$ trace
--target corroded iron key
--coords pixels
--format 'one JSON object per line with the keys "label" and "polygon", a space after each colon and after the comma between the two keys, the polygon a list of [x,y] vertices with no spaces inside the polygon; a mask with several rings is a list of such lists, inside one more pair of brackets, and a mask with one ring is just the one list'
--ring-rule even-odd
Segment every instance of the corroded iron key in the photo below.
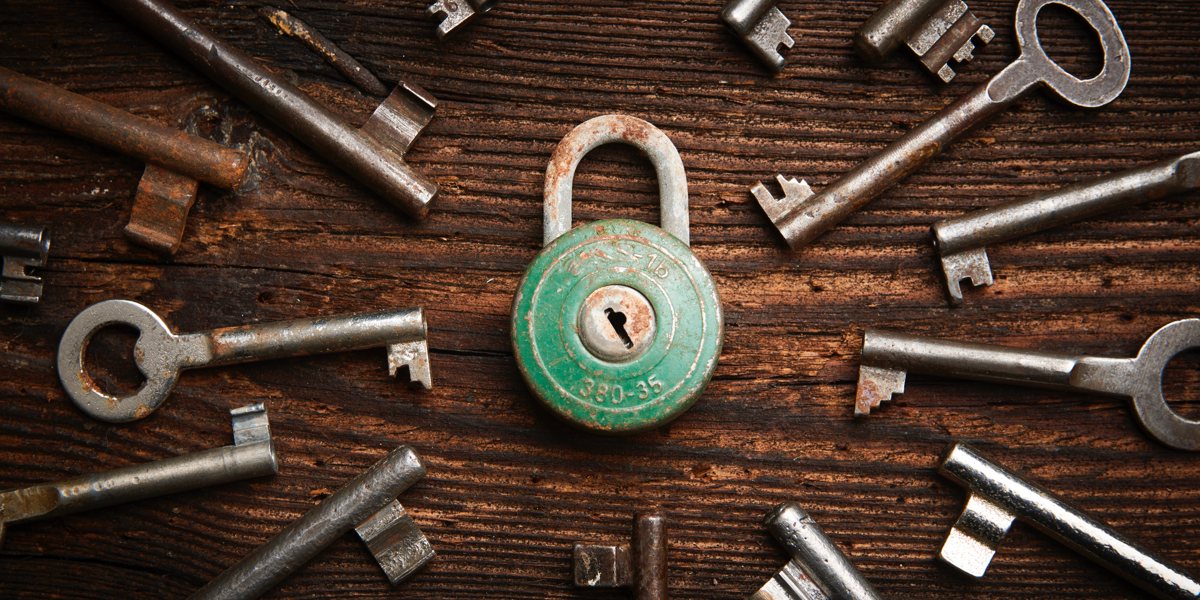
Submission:
{"label": "corroded iron key", "polygon": [[[75,317],[65,331],[58,352],[58,374],[66,391],[81,410],[98,419],[113,422],[127,422],[144,418],[164,402],[184,369],[236,364],[263,360],[382,347],[387,347],[389,372],[394,377],[400,367],[407,367],[410,379],[429,390],[431,384],[424,314],[420,308],[307,319],[223,328],[205,332],[179,335],[172,332],[158,316],[145,306],[128,300],[109,300],[92,305]],[[112,325],[127,325],[140,331],[134,351],[135,362],[146,380],[138,391],[125,398],[105,393],[87,374],[83,359],[88,345],[95,332]]]}
{"label": "corroded iron key", "polygon": [[[777,176],[785,197],[778,199],[760,182],[750,190],[778,230],[793,249],[803,246],[896,184],[974,126],[1008,108],[1027,93],[1040,87],[1047,87],[1068,103],[1081,107],[1100,107],[1114,100],[1125,89],[1130,73],[1130,52],[1114,16],[1101,0],[1021,0],[1016,11],[1015,25],[1021,56],[980,87],[947,107],[878,154],[815,195],[806,181]],[[1100,74],[1088,80],[1080,80],[1057,65],[1045,52],[1038,39],[1037,17],[1042,8],[1051,4],[1061,5],[1073,10],[1096,31],[1104,53],[1104,64]]]}
{"label": "corroded iron key", "polygon": [[987,246],[1094,216],[1107,211],[1133,206],[1179,192],[1200,188],[1200,151],[1117,174],[1094,181],[1081,183],[1044,195],[982,210],[959,217],[938,222],[932,226],[934,243],[940,254],[948,294],[953,304],[962,304],[961,282],[968,278],[974,286],[992,285],[994,280],[986,250]]}
{"label": "corroded iron key", "polygon": [[873,587],[826,535],[820,526],[795,502],[785,502],[774,508],[764,519],[764,524],[792,558],[770,581],[748,599],[750,600],[879,600],[880,596]]}
{"label": "corroded iron key", "polygon": [[1164,398],[1162,390],[1162,375],[1171,358],[1188,349],[1200,347],[1200,319],[1186,319],[1171,323],[1159,329],[1144,344],[1136,357],[1123,359],[1074,355],[1032,350],[1023,350],[985,344],[950,341],[875,329],[867,330],[864,337],[855,408],[855,416],[864,416],[894,394],[903,392],[906,374],[912,372],[980,381],[991,381],[1044,388],[1086,391],[1130,399],[1137,419],[1146,431],[1165,444],[1183,450],[1200,450],[1200,422],[1185,418],[1173,411]]}

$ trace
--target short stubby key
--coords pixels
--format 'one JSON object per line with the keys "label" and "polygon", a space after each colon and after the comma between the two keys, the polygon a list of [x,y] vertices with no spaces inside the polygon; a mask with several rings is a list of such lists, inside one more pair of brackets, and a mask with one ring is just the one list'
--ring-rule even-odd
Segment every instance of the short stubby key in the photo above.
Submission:
{"label": "short stubby key", "polygon": [[[63,335],[57,358],[58,373],[64,388],[80,409],[95,418],[111,422],[128,422],[146,417],[164,402],[184,369],[236,364],[264,360],[383,347],[387,348],[389,372],[393,377],[401,367],[407,367],[410,379],[427,389],[431,387],[425,320],[422,308],[407,309],[222,328],[200,333],[176,334],[154,313],[143,305],[127,300],[108,300],[90,306],[74,318]],[[124,398],[103,392],[87,373],[84,359],[90,339],[102,328],[125,324],[139,331],[133,355],[145,381],[138,391]]]}
{"label": "short stubby key", "polygon": [[1156,597],[1169,600],[1194,600],[1200,597],[1200,581],[1177,566],[1155,556],[1051,493],[994,463],[970,446],[961,443],[953,445],[942,459],[938,472],[967,489],[968,497],[964,510],[950,531],[939,554],[943,561],[973,577],[982,577],[1014,520],[1019,519]]}
{"label": "short stubby key", "polygon": [[748,600],[879,600],[880,596],[873,587],[826,535],[820,526],[795,502],[785,502],[774,508],[764,519],[764,523],[772,535],[788,552],[792,559],[765,585]]}
{"label": "short stubby key", "polygon": [[777,6],[779,0],[730,0],[721,13],[721,18],[763,64],[775,72],[781,71],[786,63],[786,57],[781,53],[781,48],[793,48],[795,41],[788,32],[791,22]]}
{"label": "short stubby key", "polygon": [[157,461],[25,488],[0,492],[0,541],[7,526],[16,523],[58,517],[89,510],[277,473],[278,465],[270,435],[267,412],[263,404],[258,403],[231,410],[234,444]]}
{"label": "short stubby key", "polygon": [[1104,212],[1137,205],[1175,193],[1200,188],[1200,152],[1195,152],[1140,168],[1112,175],[1098,180],[1076,184],[1048,194],[978,211],[959,217],[938,222],[932,226],[934,244],[940,254],[948,295],[953,304],[962,304],[961,281],[968,279],[976,286],[992,284],[994,280],[986,250],[987,246],[1017,238],[1064,224],[1088,218]]}
{"label": "short stubby key", "polygon": [[[792,249],[805,245],[902,180],[970,129],[1012,105],[1027,93],[1040,87],[1049,88],[1065,101],[1079,107],[1100,107],[1117,98],[1125,88],[1130,74],[1130,52],[1114,16],[1101,0],[1021,0],[1016,10],[1015,29],[1022,55],[980,87],[953,103],[888,147],[815,195],[806,181],[777,176],[785,196],[778,200],[761,182],[752,187],[751,192]],[[1096,31],[1103,50],[1104,62],[1101,72],[1091,79],[1081,81],[1049,59],[1038,39],[1037,16],[1044,7],[1052,4],[1061,5],[1074,11]]]}
{"label": "short stubby key", "polygon": [[45,266],[49,255],[50,239],[44,227],[38,226],[0,223],[0,301],[33,304],[40,301],[43,289],[43,283],[41,277],[32,271]]}
{"label": "short stubby key", "polygon": [[994,31],[979,20],[962,0],[888,0],[856,33],[855,42],[860,54],[868,60],[878,62],[902,44],[907,45],[927,70],[947,84],[957,75],[949,61],[960,65],[973,59],[977,41],[981,44],[988,44],[994,37]]}
{"label": "short stubby key", "polygon": [[1044,388],[1085,391],[1130,399],[1135,416],[1145,430],[1164,444],[1183,450],[1200,450],[1200,421],[1187,419],[1173,411],[1163,396],[1162,375],[1170,360],[1183,351],[1200,346],[1200,319],[1187,319],[1169,323],[1151,335],[1134,358],[1107,358],[1015,349],[992,345],[942,340],[871,328],[865,332],[856,398],[855,415],[864,416],[894,394],[903,392],[906,374],[910,372],[981,381],[998,382]]}
{"label": "short stubby key", "polygon": [[481,15],[491,10],[499,0],[433,0],[428,6],[426,11],[428,15],[441,20],[436,30],[437,37],[441,39],[458,29],[467,25]]}

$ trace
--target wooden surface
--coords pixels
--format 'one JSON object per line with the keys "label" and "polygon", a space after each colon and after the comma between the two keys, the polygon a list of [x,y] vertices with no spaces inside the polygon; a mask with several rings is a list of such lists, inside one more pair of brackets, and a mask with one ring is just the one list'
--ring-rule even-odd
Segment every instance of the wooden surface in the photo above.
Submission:
{"label": "wooden surface", "polygon": [[[627,537],[634,510],[658,504],[670,515],[670,583],[676,599],[746,598],[785,562],[759,522],[769,506],[799,500],[885,596],[893,598],[1136,597],[1137,590],[1024,525],[1016,525],[984,580],[970,581],[934,559],[965,498],[961,489],[934,474],[938,456],[953,440],[967,440],[1193,573],[1200,572],[1200,456],[1169,450],[1140,431],[1123,400],[913,376],[907,392],[864,421],[851,417],[862,330],[870,325],[1024,347],[1127,356],[1159,325],[1200,314],[1200,207],[1194,192],[990,248],[997,285],[968,292],[964,308],[947,308],[926,229],[935,220],[1195,149],[1200,120],[1200,14],[1190,2],[1111,0],[1133,53],[1133,75],[1125,94],[1107,108],[1084,112],[1035,93],[802,252],[789,255],[746,190],[780,171],[824,185],[1016,57],[1012,0],[976,0],[972,7],[998,34],[951,86],[939,86],[906,55],[870,68],[853,55],[850,35],[878,3],[783,0],[798,41],[785,72],[771,79],[719,22],[719,0],[506,0],[476,26],[439,44],[421,2],[298,0],[284,4],[391,83],[404,76],[440,98],[438,116],[407,157],[443,189],[428,221],[411,222],[94,2],[8,0],[0,14],[0,64],[169,123],[184,103],[211,96],[231,141],[254,151],[261,182],[238,196],[207,189],[192,214],[181,251],[171,260],[127,243],[122,234],[141,164],[42,128],[0,116],[0,216],[6,221],[46,223],[54,236],[44,301],[37,308],[0,307],[0,487],[21,486],[229,444],[229,407],[266,401],[281,463],[279,476],[12,527],[0,553],[0,598],[180,597],[201,586],[398,444],[412,444],[430,464],[429,475],[401,498],[437,548],[438,560],[398,589],[391,589],[361,543],[348,534],[274,592],[275,598],[621,598],[623,593],[570,587],[571,543]],[[668,428],[627,439],[575,433],[537,406],[517,374],[507,333],[512,292],[540,244],[542,177],[553,145],[578,122],[609,111],[638,115],[662,127],[679,147],[690,177],[693,248],[717,279],[728,330],[721,365],[701,402]],[[420,393],[388,379],[381,350],[187,372],[164,407],[142,422],[116,426],[88,419],[63,394],[53,370],[58,340],[69,320],[86,306],[111,297],[143,301],[179,331],[280,319],[419,305],[428,311],[435,390]],[[255,16],[257,1],[192,0],[181,7],[359,124],[374,106],[317,57]],[[606,147],[583,164],[576,188],[576,218],[657,217],[651,168],[630,149]],[[1096,64],[1070,20],[1057,20],[1054,54],[1080,72]],[[1173,399],[1200,397],[1200,362],[1192,352],[1171,363],[1166,388]],[[98,360],[116,382],[130,374],[107,354],[129,353],[130,335],[99,339]],[[1196,418],[1198,404],[1176,400],[1172,406]]]}

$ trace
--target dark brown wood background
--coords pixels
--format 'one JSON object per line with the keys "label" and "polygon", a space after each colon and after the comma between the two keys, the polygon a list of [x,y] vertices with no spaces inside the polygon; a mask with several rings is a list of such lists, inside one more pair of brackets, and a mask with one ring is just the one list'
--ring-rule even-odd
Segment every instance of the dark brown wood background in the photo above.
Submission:
{"label": "dark brown wood background", "polygon": [[[789,498],[802,503],[885,596],[896,598],[1129,598],[1136,589],[1023,525],[1016,525],[984,580],[970,581],[934,559],[965,495],[934,472],[939,453],[953,440],[968,440],[1164,556],[1200,573],[1200,455],[1169,450],[1140,431],[1124,401],[914,376],[906,393],[865,421],[851,417],[862,330],[869,325],[1025,347],[1128,356],[1161,324],[1200,313],[1200,209],[1195,192],[991,248],[997,283],[948,309],[926,230],[932,221],[1195,149],[1200,120],[1200,12],[1189,2],[1111,0],[1133,54],[1133,77],[1124,95],[1104,110],[1070,109],[1041,93],[1028,98],[802,252],[789,255],[746,190],[779,170],[823,185],[999,69],[1017,54],[1011,25],[1016,0],[975,0],[973,7],[998,36],[951,86],[938,86],[906,56],[870,68],[852,52],[851,33],[879,3],[782,0],[798,42],[781,77],[768,77],[718,20],[719,0],[505,0],[478,25],[439,44],[421,1],[297,0],[281,4],[338,42],[388,82],[407,77],[441,98],[438,116],[409,154],[410,163],[443,186],[429,220],[412,223],[96,3],[35,0],[0,1],[0,64],[170,123],[184,104],[212,97],[221,117],[234,124],[230,141],[254,149],[261,182],[247,194],[205,193],[192,213],[182,250],[170,260],[128,243],[122,234],[141,164],[14,118],[0,117],[0,216],[6,221],[46,223],[54,235],[44,300],[37,308],[0,307],[0,487],[21,486],[229,444],[229,407],[266,401],[281,463],[279,476],[13,527],[0,551],[0,597],[180,597],[198,588],[398,444],[412,444],[430,464],[429,475],[401,498],[437,548],[438,560],[394,591],[356,538],[346,535],[276,591],[275,597],[620,598],[623,593],[571,588],[569,565],[573,541],[625,538],[634,510],[658,504],[670,515],[670,584],[677,599],[745,598],[786,561],[759,523],[767,508]],[[540,244],[542,175],[552,148],[577,122],[612,111],[645,117],[666,131],[681,151],[690,179],[693,247],[717,279],[728,321],[725,349],[715,378],[700,403],[668,428],[630,438],[598,438],[571,430],[539,408],[518,377],[507,333],[512,292]],[[421,393],[388,379],[381,350],[187,372],[162,409],[135,425],[111,425],[88,419],[66,398],[53,371],[57,342],[67,322],[86,306],[111,297],[143,301],[179,331],[270,320],[419,305],[428,311],[435,390]],[[358,123],[374,106],[317,57],[255,16],[258,1],[191,0],[181,7]],[[652,171],[633,151],[614,146],[585,161],[576,188],[578,219],[658,217]],[[1077,23],[1050,15],[1043,21],[1055,56],[1081,74],[1097,64]],[[1199,416],[1200,362],[1192,352],[1171,363],[1165,386],[1181,413]],[[98,340],[98,368],[116,384],[130,376],[106,354],[129,353],[130,335]]]}

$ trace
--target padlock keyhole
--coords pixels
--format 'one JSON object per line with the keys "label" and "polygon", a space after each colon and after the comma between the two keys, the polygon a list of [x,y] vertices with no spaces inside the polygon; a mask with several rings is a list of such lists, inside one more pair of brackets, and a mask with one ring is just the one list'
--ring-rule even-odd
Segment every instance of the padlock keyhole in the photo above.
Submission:
{"label": "padlock keyhole", "polygon": [[633,341],[625,329],[625,325],[627,318],[623,312],[615,310],[611,308],[606,308],[605,313],[614,330],[620,338],[627,349],[633,347]]}

